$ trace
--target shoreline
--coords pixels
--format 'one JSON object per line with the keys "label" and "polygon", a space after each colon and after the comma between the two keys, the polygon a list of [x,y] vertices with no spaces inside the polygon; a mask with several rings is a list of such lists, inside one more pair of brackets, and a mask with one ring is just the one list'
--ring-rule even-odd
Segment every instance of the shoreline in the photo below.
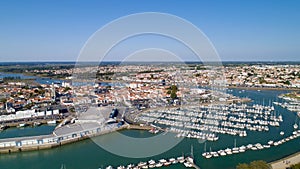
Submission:
{"label": "shoreline", "polygon": [[[60,147],[64,145],[69,144],[76,143],[87,139],[91,139],[91,138],[100,136],[123,130],[149,130],[153,127],[149,126],[131,125],[125,125],[112,131],[106,131],[98,133],[94,133],[80,137],[74,138],[67,140],[62,140],[59,142],[55,142],[47,144],[41,145],[30,145],[19,147],[18,146],[3,148],[0,147],[0,154],[7,154],[23,152],[30,151],[37,151],[46,149],[50,149]],[[300,163],[300,152],[296,152],[296,153],[288,155],[282,158],[268,163],[272,168],[273,169],[285,169],[291,165],[294,164]],[[13,138],[7,138],[7,140],[21,140],[25,138],[30,138],[28,137],[15,137]],[[33,137],[42,137],[43,135],[39,136],[30,136]],[[287,164],[283,162],[286,161],[291,162]],[[6,139],[0,139],[0,141],[4,140]]]}
{"label": "shoreline", "polygon": [[[62,146],[68,144],[74,143],[91,138],[100,136],[118,131],[125,130],[149,130],[153,127],[149,126],[128,125],[123,126],[114,130],[109,130],[97,133],[93,133],[79,137],[72,138],[64,140],[60,140],[56,142],[52,142],[40,144],[39,143],[35,144],[31,144],[19,146],[17,145],[5,147],[2,146],[13,143],[14,142],[31,141],[35,139],[48,138],[46,139],[58,137],[53,134],[47,135],[32,136],[26,137],[17,137],[0,139],[0,144],[4,144],[0,146],[0,154],[6,154],[22,152],[29,151],[34,151],[46,149],[50,149]],[[62,137],[64,136],[59,136]]]}
{"label": "shoreline", "polygon": [[[276,90],[281,91],[279,90],[296,91],[300,91],[300,88],[291,88],[273,87],[256,87],[238,86],[231,86],[227,84],[226,84],[225,88],[232,89],[239,89],[256,90]],[[67,77],[62,78],[54,77],[49,77],[38,74],[25,72],[20,73],[8,72],[1,72],[4,73],[21,74],[25,75],[26,76],[32,76],[36,78],[22,79],[17,79],[22,81],[27,80],[35,81],[38,78],[48,78],[54,80],[60,80],[64,81],[69,80],[65,78]],[[100,82],[105,82],[110,83],[119,82],[121,81],[109,80],[97,80]],[[206,85],[209,86],[211,85]],[[13,81],[15,81],[14,79]]]}
{"label": "shoreline", "polygon": [[[295,164],[300,163],[300,152],[295,152],[297,153],[291,154],[278,160],[273,161],[269,163],[272,168],[273,169],[285,169],[291,165]],[[288,161],[291,162],[287,164],[284,162]]]}
{"label": "shoreline", "polygon": [[231,89],[240,89],[255,90],[271,90],[282,91],[286,91],[284,90],[289,91],[300,91],[300,88],[282,88],[266,87],[252,87],[236,86],[226,86],[226,88]]}

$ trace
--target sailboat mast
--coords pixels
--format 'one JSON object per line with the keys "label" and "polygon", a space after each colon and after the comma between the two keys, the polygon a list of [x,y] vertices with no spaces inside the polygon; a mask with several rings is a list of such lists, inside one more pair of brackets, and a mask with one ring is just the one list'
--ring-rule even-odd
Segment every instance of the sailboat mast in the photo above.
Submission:
{"label": "sailboat mast", "polygon": [[236,148],[236,139],[234,139],[234,148]]}
{"label": "sailboat mast", "polygon": [[191,157],[193,158],[194,157],[193,152],[193,145],[191,145]]}

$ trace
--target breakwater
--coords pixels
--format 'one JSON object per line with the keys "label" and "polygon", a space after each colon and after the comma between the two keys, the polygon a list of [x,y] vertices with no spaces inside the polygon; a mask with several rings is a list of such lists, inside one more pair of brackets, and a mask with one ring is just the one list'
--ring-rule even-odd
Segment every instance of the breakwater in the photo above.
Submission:
{"label": "breakwater", "polygon": [[[68,132],[64,134],[57,134],[54,130],[53,134],[27,137],[18,137],[14,138],[0,139],[0,154],[7,153],[38,150],[47,149],[58,147],[63,145],[72,143],[87,139],[93,137],[94,137],[116,131],[128,128],[128,126],[126,125],[119,127],[115,126],[117,125],[112,124],[112,125],[93,127],[95,128],[82,128],[82,130]],[[132,128],[136,128],[138,127],[134,127]]]}

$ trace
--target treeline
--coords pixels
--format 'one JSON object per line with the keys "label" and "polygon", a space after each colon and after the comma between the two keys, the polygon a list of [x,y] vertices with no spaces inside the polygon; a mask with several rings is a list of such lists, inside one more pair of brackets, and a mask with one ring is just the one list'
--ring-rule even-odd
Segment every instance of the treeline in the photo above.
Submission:
{"label": "treeline", "polygon": [[8,77],[4,77],[2,78],[4,82],[5,81],[18,80],[22,79],[21,78],[20,76],[14,76],[16,77],[10,76]]}
{"label": "treeline", "polygon": [[30,71],[29,72],[33,70],[54,70],[65,69],[69,69],[74,68],[74,65],[41,65],[33,66],[23,65],[25,66],[21,66],[15,67],[17,66],[11,67],[13,66],[7,66],[7,67],[5,66],[1,67],[0,71],[1,70],[3,72],[20,73],[25,73],[26,71]]}
{"label": "treeline", "polygon": [[162,69],[158,70],[152,70],[140,71],[137,73],[157,73],[165,71]]}
{"label": "treeline", "polygon": [[71,76],[71,74],[67,73],[55,74],[51,72],[46,73],[44,72],[37,72],[35,73],[34,74],[34,75],[42,77],[57,78],[65,78]]}
{"label": "treeline", "polygon": [[292,165],[289,167],[286,168],[288,169],[300,169],[300,163]]}
{"label": "treeline", "polygon": [[238,164],[236,167],[236,169],[271,169],[271,167],[267,162],[260,160],[256,161],[254,161],[249,164],[245,163]]}

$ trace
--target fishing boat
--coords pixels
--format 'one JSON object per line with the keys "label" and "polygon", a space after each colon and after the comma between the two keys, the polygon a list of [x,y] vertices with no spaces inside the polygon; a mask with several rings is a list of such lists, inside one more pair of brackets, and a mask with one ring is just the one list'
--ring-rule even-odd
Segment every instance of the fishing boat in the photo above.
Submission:
{"label": "fishing boat", "polygon": [[174,158],[170,158],[169,161],[170,162],[173,164],[176,164],[178,161]]}
{"label": "fishing boat", "polygon": [[226,156],[227,155],[225,151],[223,150],[221,151],[220,152],[221,157],[222,156]]}
{"label": "fishing boat", "polygon": [[40,126],[42,124],[39,122],[35,122],[34,121],[33,126]]}
{"label": "fishing boat", "polygon": [[256,148],[258,147],[253,146],[252,148],[251,146],[251,150],[255,150],[254,151],[259,149]]}
{"label": "fishing boat", "polygon": [[150,160],[149,162],[148,160],[149,168],[154,168],[156,163],[155,162],[154,160]]}
{"label": "fishing boat", "polygon": [[156,162],[154,160],[150,160],[149,162],[148,160],[149,165],[155,165]]}
{"label": "fishing boat", "polygon": [[108,167],[105,168],[107,169],[113,169],[113,167],[112,166],[108,166]]}
{"label": "fishing boat", "polygon": [[213,157],[219,157],[219,154],[216,152],[212,152]]}
{"label": "fishing boat", "polygon": [[164,166],[168,166],[172,164],[170,161],[168,161],[164,163]]}
{"label": "fishing boat", "polygon": [[149,131],[150,133],[155,134],[159,133],[159,130],[155,128],[151,128]]}
{"label": "fishing boat", "polygon": [[180,156],[182,157],[177,157],[177,159],[179,163],[183,163],[185,161],[184,156]]}
{"label": "fishing boat", "polygon": [[210,152],[206,154],[205,158],[209,159],[210,158],[213,156],[211,152],[211,146],[210,148]]}
{"label": "fishing boat", "polygon": [[160,159],[159,162],[164,164],[165,163],[168,161],[164,159]]}
{"label": "fishing boat", "polygon": [[47,121],[47,124],[52,124],[50,125],[56,124],[56,120],[50,120],[52,121]]}
{"label": "fishing boat", "polygon": [[28,124],[25,123],[20,123],[18,127],[24,127]]}
{"label": "fishing boat", "polygon": [[159,162],[159,163],[156,164],[155,167],[162,167],[163,165],[163,164]]}
{"label": "fishing boat", "polygon": [[8,127],[5,125],[1,125],[0,127],[0,131],[2,131],[6,129]]}
{"label": "fishing boat", "polygon": [[298,125],[296,123],[293,125],[294,129],[298,129]]}
{"label": "fishing boat", "polygon": [[248,149],[250,149],[254,146],[252,144],[248,144],[246,147]]}
{"label": "fishing boat", "polygon": [[140,164],[139,162],[137,166],[139,167],[146,166],[148,164],[145,162],[140,162]]}
{"label": "fishing boat", "polygon": [[155,164],[149,164],[149,168],[155,168]]}
{"label": "fishing boat", "polygon": [[132,168],[136,165],[132,164],[130,164],[126,166],[128,167],[126,168]]}
{"label": "fishing boat", "polygon": [[244,145],[240,147],[239,148],[239,152],[245,152],[246,151],[246,147]]}
{"label": "fishing boat", "polygon": [[185,167],[190,168],[194,166],[189,162],[185,162],[184,165]]}
{"label": "fishing boat", "polygon": [[231,155],[232,154],[232,150],[230,148],[226,148],[225,150],[226,154]]}

